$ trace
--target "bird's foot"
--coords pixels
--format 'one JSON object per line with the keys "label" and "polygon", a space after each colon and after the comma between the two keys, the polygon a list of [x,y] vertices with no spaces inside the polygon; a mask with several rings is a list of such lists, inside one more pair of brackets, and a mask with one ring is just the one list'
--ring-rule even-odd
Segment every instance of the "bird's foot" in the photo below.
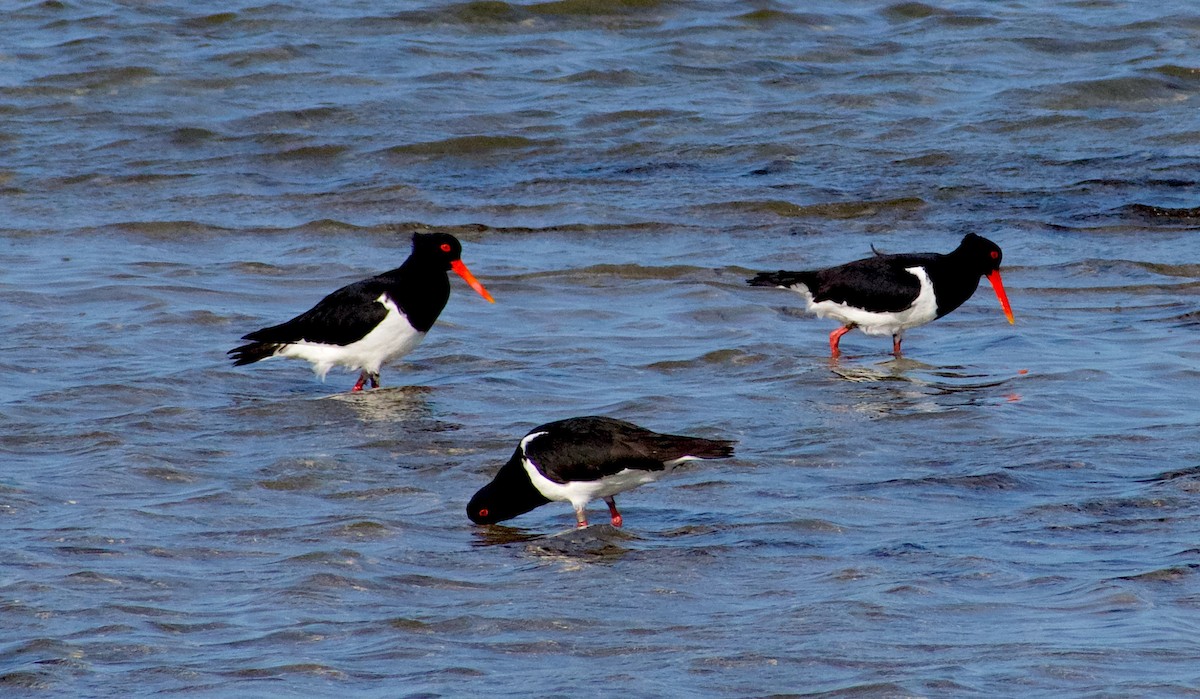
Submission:
{"label": "bird's foot", "polygon": [[604,499],[609,509],[612,527],[620,528],[623,523],[623,519],[616,506],[613,498],[609,497]]}
{"label": "bird's foot", "polygon": [[379,387],[379,373],[369,373],[364,370],[351,390],[351,392],[361,392],[369,380],[370,386],[373,389]]}
{"label": "bird's foot", "polygon": [[853,329],[854,325],[847,325],[836,329],[830,333],[829,340],[831,351],[831,359],[838,359],[841,355],[839,344],[841,337]]}

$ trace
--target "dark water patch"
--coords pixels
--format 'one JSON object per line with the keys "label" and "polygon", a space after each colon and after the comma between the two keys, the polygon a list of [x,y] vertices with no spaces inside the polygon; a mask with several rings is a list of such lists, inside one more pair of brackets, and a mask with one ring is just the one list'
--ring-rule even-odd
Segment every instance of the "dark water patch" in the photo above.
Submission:
{"label": "dark water patch", "polygon": [[392,576],[387,579],[388,585],[399,590],[408,588],[442,590],[473,590],[486,589],[490,583],[479,583],[466,580],[420,574],[406,574],[408,575]]}
{"label": "dark water patch", "polygon": [[583,116],[579,122],[581,126],[590,127],[615,124],[635,123],[639,125],[649,125],[674,120],[694,118],[695,113],[690,111],[674,109],[627,109],[623,110],[587,114]]}
{"label": "dark water patch", "polygon": [[379,151],[383,154],[395,156],[445,156],[464,157],[487,156],[499,153],[511,153],[555,146],[558,141],[533,139],[514,135],[476,135],[455,137],[441,140],[395,146]]}
{"label": "dark water patch", "polygon": [[239,132],[277,132],[293,130],[327,130],[337,126],[345,126],[354,123],[360,116],[355,110],[345,107],[323,106],[298,109],[280,110],[261,113],[235,121],[233,125]]}
{"label": "dark water patch", "polygon": [[903,23],[924,20],[929,20],[948,27],[968,28],[998,24],[1001,20],[995,17],[973,14],[969,14],[939,7],[920,2],[904,2],[890,5],[884,8],[880,13],[888,20],[895,23]]}
{"label": "dark water patch", "polygon": [[88,71],[58,74],[35,79],[33,85],[89,90],[99,90],[120,88],[139,85],[161,76],[155,69],[144,66],[124,66],[122,67],[96,68]]}
{"label": "dark water patch", "polygon": [[49,671],[42,669],[36,670],[14,670],[0,674],[0,687],[7,687],[15,689],[48,690],[54,687],[55,680]]}
{"label": "dark water patch", "polygon": [[176,145],[200,145],[214,141],[221,138],[221,134],[199,126],[183,126],[170,132],[170,141]]}
{"label": "dark water patch", "polygon": [[945,152],[935,152],[893,161],[897,165],[912,167],[943,168],[951,166],[956,163],[956,159],[953,154]]}
{"label": "dark water patch", "polygon": [[180,238],[200,238],[234,230],[191,220],[149,220],[145,221],[126,221],[108,224],[90,230],[102,234],[111,234],[119,236],[130,236],[161,240],[176,240]]}
{"label": "dark water patch", "polygon": [[369,581],[347,576],[328,573],[318,573],[305,578],[296,585],[296,589],[331,589],[342,588],[356,590],[383,589],[380,584]]}
{"label": "dark water patch", "polygon": [[1191,566],[1175,566],[1127,576],[1121,576],[1114,579],[1144,583],[1182,583],[1192,578],[1198,565]]}
{"label": "dark water patch", "polygon": [[206,29],[216,27],[234,22],[239,18],[237,12],[221,12],[197,17],[191,17],[180,20],[179,25],[188,29]]}
{"label": "dark water patch", "polygon": [[1179,479],[1187,479],[1189,480],[1200,479],[1200,466],[1196,466],[1180,469],[1166,471],[1151,477],[1143,479],[1138,479],[1142,482],[1154,482],[1173,481]]}
{"label": "dark water patch", "polygon": [[907,21],[947,15],[951,12],[920,2],[904,2],[886,6],[881,12],[886,17],[894,21]]}
{"label": "dark water patch", "polygon": [[322,145],[310,145],[287,149],[272,153],[266,154],[262,157],[273,160],[301,162],[310,161],[324,165],[329,165],[325,161],[337,159],[349,152],[350,148],[344,145],[336,144],[324,144]]}
{"label": "dark water patch", "polygon": [[1088,40],[1065,37],[1040,37],[1025,37],[1015,40],[1018,44],[1036,52],[1057,56],[1120,52],[1135,48],[1153,49],[1157,42],[1149,37],[1126,36],[1117,38]]}
{"label": "dark water patch", "polygon": [[594,17],[619,17],[644,14],[658,10],[665,10],[674,4],[674,0],[552,0],[524,6],[531,12],[540,15],[564,15]]}
{"label": "dark water patch", "polygon": [[[200,479],[195,474],[167,466],[158,466],[142,467],[131,469],[137,473],[144,477],[158,481],[170,483],[197,483]],[[149,422],[145,427],[152,427],[155,425]]]}
{"label": "dark water patch", "polygon": [[1167,64],[1152,68],[1153,71],[1172,78],[1192,82],[1200,82],[1200,68],[1194,67]]}
{"label": "dark water patch", "polygon": [[[953,475],[934,475],[917,478],[888,480],[875,484],[871,484],[869,488],[898,486],[911,487],[926,490],[929,485],[980,492],[1022,490],[1028,487],[1021,479],[1006,471],[996,471],[989,473],[957,476]],[[859,486],[855,488],[866,488],[869,486]]]}
{"label": "dark water patch", "polygon": [[747,201],[733,201],[715,205],[715,208],[758,213],[768,213],[786,217],[801,217],[837,220],[873,217],[889,213],[906,213],[918,210],[926,206],[926,202],[917,196],[883,200],[836,202],[801,205],[779,200]]}
{"label": "dark water patch", "polygon": [[1180,82],[1163,78],[1140,76],[1119,77],[1077,81],[1054,85],[1052,90],[1043,89],[1041,100],[1049,109],[1079,110],[1111,108],[1150,109],[1184,101],[1190,95]]}
{"label": "dark water patch", "polygon": [[763,360],[762,355],[753,355],[737,349],[727,349],[723,350],[714,350],[692,359],[682,360],[667,360],[654,362],[646,365],[646,369],[661,371],[670,371],[683,370],[700,366],[734,366],[757,363]]}
{"label": "dark water patch", "polygon": [[290,44],[282,46],[248,50],[241,50],[218,54],[212,57],[212,61],[222,63],[233,68],[245,69],[263,65],[280,64],[299,61],[312,54],[321,47],[316,44]]}
{"label": "dark water patch", "polygon": [[1200,223],[1200,207],[1167,207],[1138,203],[1132,203],[1119,208],[1119,211],[1139,217],[1157,221]]}
{"label": "dark water patch", "polygon": [[337,526],[329,531],[327,535],[335,538],[353,540],[384,539],[393,535],[393,530],[388,526],[378,522],[364,520]]}
{"label": "dark water patch", "polygon": [[348,674],[334,667],[316,663],[292,663],[279,665],[252,667],[227,670],[221,673],[230,677],[255,679],[284,678],[307,675],[317,676],[325,680],[345,680],[350,678]]}
{"label": "dark water patch", "polygon": [[748,175],[757,177],[780,174],[795,170],[797,166],[794,161],[787,159],[776,159],[759,168],[750,171]]}
{"label": "dark water patch", "polygon": [[534,279],[554,277],[582,280],[601,278],[633,280],[681,280],[709,276],[710,270],[687,265],[673,265],[651,266],[636,264],[613,264],[604,263],[559,270],[550,270],[531,274],[509,275],[508,279]]}
{"label": "dark water patch", "polygon": [[593,69],[578,72],[554,79],[558,82],[586,84],[602,87],[631,87],[653,83],[653,78],[630,69],[597,70]]}
{"label": "dark water patch", "polygon": [[824,14],[806,13],[768,7],[765,7],[740,14],[733,17],[738,21],[759,26],[768,27],[783,26],[781,27],[802,26],[817,28],[825,28],[835,23],[840,24],[850,21],[862,21],[845,15],[833,16]]}
{"label": "dark water patch", "polygon": [[495,24],[515,24],[525,22],[534,16],[525,6],[496,0],[475,0],[468,2],[454,3],[442,7],[402,12],[390,18],[401,22],[420,25],[441,24],[490,25]]}
{"label": "dark water patch", "polygon": [[673,161],[664,161],[620,168],[615,171],[617,174],[626,175],[645,175],[663,173],[678,170],[694,170],[699,168],[698,164]]}
{"label": "dark water patch", "polygon": [[375,488],[345,491],[331,494],[327,497],[336,500],[345,500],[366,501],[381,500],[400,496],[417,495],[422,494],[426,491],[409,486],[387,486]]}

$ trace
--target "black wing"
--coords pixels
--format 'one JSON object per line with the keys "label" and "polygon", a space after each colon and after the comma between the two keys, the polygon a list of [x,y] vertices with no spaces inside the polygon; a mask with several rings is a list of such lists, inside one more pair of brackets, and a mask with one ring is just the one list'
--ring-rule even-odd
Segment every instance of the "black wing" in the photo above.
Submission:
{"label": "black wing", "polygon": [[665,462],[688,456],[703,458],[718,458],[732,455],[732,442],[656,433],[623,421],[601,417],[570,418],[537,428],[530,433],[543,432],[548,434],[531,441],[526,447],[526,454],[550,480],[561,483],[572,481],[594,481],[627,469],[657,471],[665,468]]}
{"label": "black wing", "polygon": [[284,323],[261,329],[245,335],[243,339],[267,343],[290,343],[302,341],[340,345],[347,345],[362,339],[386,317],[389,310],[377,300],[384,292],[384,284],[375,277],[348,285],[331,293],[309,310]]}
{"label": "black wing", "polygon": [[942,256],[931,252],[926,254],[881,255],[817,271],[812,276],[814,283],[808,286],[816,302],[827,300],[846,304],[872,312],[897,312],[910,307],[920,293],[920,280],[907,269],[918,266],[926,267]]}

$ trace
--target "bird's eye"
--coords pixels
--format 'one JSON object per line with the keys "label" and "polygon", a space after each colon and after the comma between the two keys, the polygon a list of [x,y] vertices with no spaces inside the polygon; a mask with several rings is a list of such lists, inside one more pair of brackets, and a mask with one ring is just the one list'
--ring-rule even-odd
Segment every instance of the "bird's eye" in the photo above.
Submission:
{"label": "bird's eye", "polygon": [[442,243],[444,244],[441,244],[440,248],[443,252],[447,252],[447,253],[451,251],[451,245],[447,243]]}
{"label": "bird's eye", "polygon": [[[993,259],[998,259],[1000,254],[998,251],[991,251],[989,256]],[[443,246],[444,249],[447,246]]]}
{"label": "bird's eye", "polygon": [[482,517],[487,517],[489,513],[489,511],[485,508],[486,509],[481,509],[479,512],[479,516]]}

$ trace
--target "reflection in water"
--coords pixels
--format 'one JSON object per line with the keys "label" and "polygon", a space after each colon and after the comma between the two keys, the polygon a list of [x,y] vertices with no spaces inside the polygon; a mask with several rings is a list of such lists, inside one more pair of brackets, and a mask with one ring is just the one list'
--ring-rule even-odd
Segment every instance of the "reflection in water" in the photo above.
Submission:
{"label": "reflection in water", "polygon": [[523,543],[525,552],[536,556],[567,561],[583,558],[594,558],[611,559],[623,556],[633,550],[626,545],[639,539],[636,535],[608,524],[596,524],[581,529],[572,527],[553,534],[540,534],[527,529],[502,525],[491,525],[475,528],[472,545],[477,547],[500,546]]}
{"label": "reflection in water", "polygon": [[871,366],[845,366],[836,361],[831,367],[832,373],[844,380],[865,386],[857,405],[859,411],[870,414],[887,415],[940,412],[1000,400],[1015,402],[1021,400],[1021,395],[1015,392],[999,393],[993,390],[1024,374],[1019,372],[1011,376],[993,376],[981,370],[954,365],[941,367],[906,358],[896,358]]}
{"label": "reflection in water", "polygon": [[397,386],[365,390],[357,393],[349,392],[335,394],[319,399],[339,402],[350,407],[363,422],[404,422],[434,417],[429,405],[428,396],[434,392],[432,388],[424,386]]}

